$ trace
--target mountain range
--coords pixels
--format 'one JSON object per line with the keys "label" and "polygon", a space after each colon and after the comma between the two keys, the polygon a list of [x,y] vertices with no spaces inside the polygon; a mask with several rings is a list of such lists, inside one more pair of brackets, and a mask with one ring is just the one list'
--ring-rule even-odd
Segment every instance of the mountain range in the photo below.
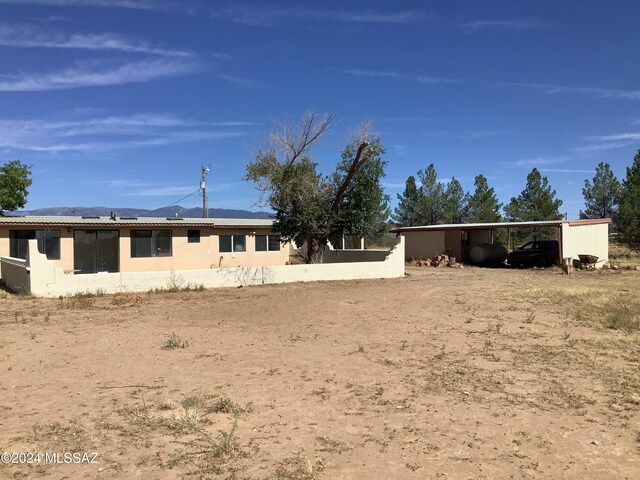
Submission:
{"label": "mountain range", "polygon": [[[23,210],[12,212],[7,212],[7,215],[16,216],[16,215],[25,216],[108,216],[114,211],[118,217],[165,217],[202,218],[202,209],[197,207],[191,208],[185,208],[177,205],[153,210],[133,208],[85,207],[80,206],[72,207],[54,207],[29,210]],[[271,218],[271,214],[263,211],[255,212],[243,210],[216,208],[210,208],[208,211],[208,218],[234,218],[267,219]]]}

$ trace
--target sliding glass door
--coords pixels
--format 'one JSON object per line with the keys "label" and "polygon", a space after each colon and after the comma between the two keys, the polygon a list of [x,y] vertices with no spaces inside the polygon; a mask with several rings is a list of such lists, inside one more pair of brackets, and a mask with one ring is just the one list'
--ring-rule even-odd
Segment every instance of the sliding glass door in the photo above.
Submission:
{"label": "sliding glass door", "polygon": [[76,274],[107,272],[119,272],[119,232],[116,230],[76,230],[74,233],[74,270]]}

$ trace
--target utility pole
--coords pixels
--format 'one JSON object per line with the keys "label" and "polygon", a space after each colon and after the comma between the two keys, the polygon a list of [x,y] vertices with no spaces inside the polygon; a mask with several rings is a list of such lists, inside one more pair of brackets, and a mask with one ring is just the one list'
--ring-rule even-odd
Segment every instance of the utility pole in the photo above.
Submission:
{"label": "utility pole", "polygon": [[210,170],[211,169],[203,164],[201,164],[201,176],[200,189],[202,190],[203,210],[203,218],[208,218],[208,206],[206,192],[206,184],[205,179]]}

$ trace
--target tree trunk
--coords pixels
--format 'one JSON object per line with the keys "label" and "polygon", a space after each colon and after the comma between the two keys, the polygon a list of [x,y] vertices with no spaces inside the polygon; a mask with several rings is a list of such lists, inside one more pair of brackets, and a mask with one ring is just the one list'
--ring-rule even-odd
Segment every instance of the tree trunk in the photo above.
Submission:
{"label": "tree trunk", "polygon": [[322,263],[322,256],[324,247],[320,243],[317,239],[309,238],[306,242],[307,249],[306,256],[306,263],[310,264],[315,263]]}

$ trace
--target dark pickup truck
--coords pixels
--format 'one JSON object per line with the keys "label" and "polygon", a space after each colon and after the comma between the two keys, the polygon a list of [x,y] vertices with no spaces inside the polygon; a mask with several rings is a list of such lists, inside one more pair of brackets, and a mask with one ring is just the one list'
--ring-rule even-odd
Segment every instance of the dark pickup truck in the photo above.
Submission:
{"label": "dark pickup truck", "polygon": [[529,266],[546,267],[560,263],[559,241],[555,240],[537,240],[526,244],[510,252],[507,257],[507,263],[511,266]]}

